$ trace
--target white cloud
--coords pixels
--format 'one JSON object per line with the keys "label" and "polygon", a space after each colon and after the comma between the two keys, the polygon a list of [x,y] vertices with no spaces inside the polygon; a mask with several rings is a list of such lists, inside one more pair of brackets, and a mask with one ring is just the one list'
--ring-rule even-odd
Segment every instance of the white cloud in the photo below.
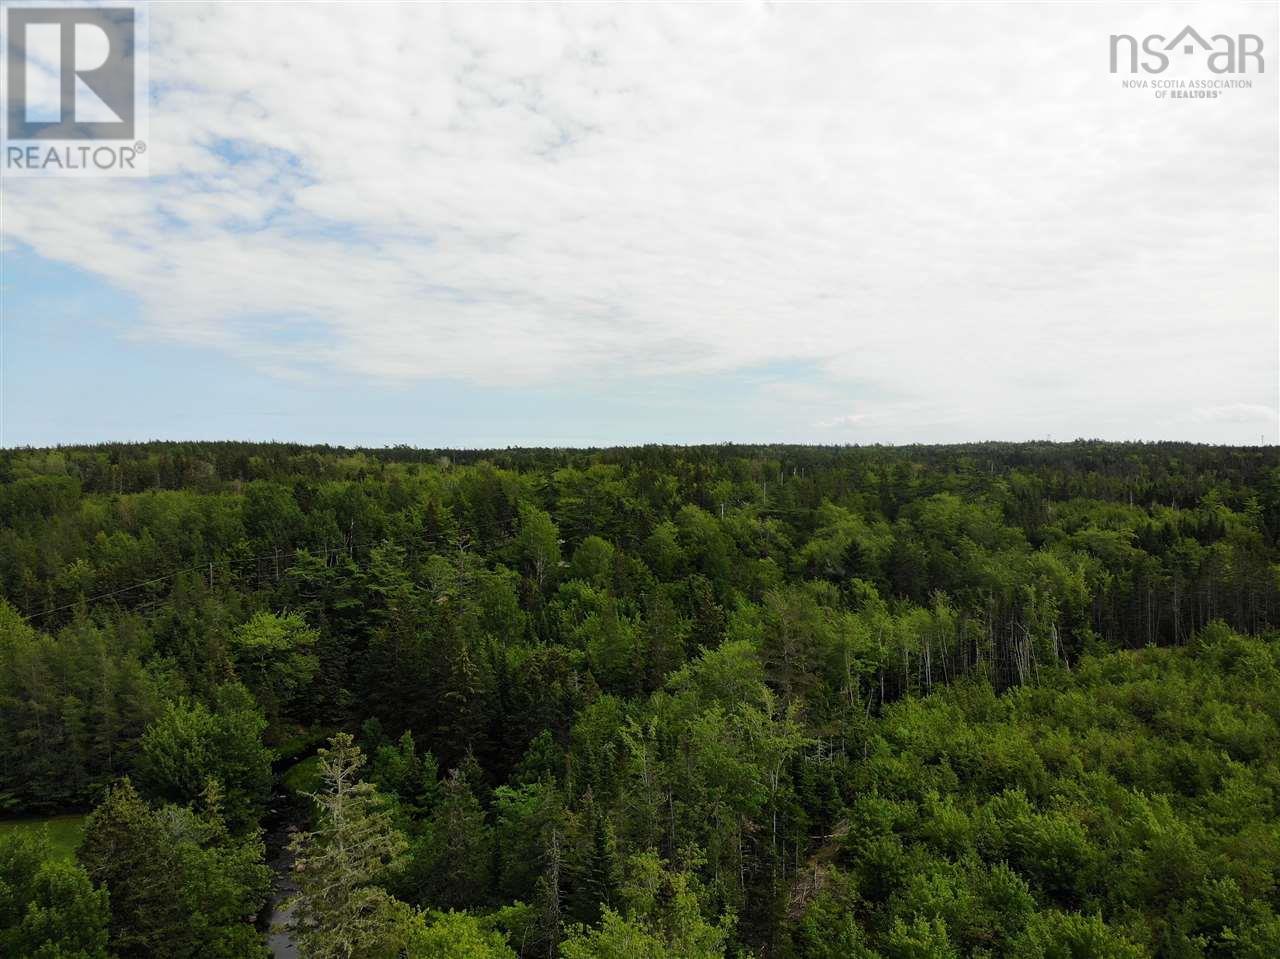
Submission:
{"label": "white cloud", "polygon": [[865,424],[873,418],[873,414],[865,412],[848,414],[818,421],[814,425],[820,429],[856,428]]}
{"label": "white cloud", "polygon": [[[494,386],[736,371],[782,361],[814,370],[813,396],[794,405],[797,431],[875,424],[906,440],[937,428],[943,436],[1200,435],[1235,419],[1202,416],[1203,409],[1273,408],[1277,389],[1276,70],[1214,102],[1173,103],[1123,89],[1105,67],[1108,34],[1180,28],[1168,9],[1047,6],[631,6],[159,4],[152,6],[151,180],[7,182],[5,232],[46,256],[87,267],[139,296],[146,335],[223,349],[275,374],[327,370],[389,383],[440,376]],[[1276,34],[1276,9],[1241,5],[1197,12],[1215,30]],[[895,398],[879,420],[843,413],[868,391]]]}
{"label": "white cloud", "polygon": [[1207,407],[1202,407],[1195,410],[1195,417],[1197,421],[1209,423],[1250,423],[1259,426],[1274,427],[1279,415],[1276,408],[1258,404],[1238,403]]}

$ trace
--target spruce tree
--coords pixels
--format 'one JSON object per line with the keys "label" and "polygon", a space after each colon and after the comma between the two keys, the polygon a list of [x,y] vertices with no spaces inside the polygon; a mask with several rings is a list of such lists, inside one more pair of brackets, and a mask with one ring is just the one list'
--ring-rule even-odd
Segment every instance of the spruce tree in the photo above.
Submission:
{"label": "spruce tree", "polygon": [[375,882],[395,865],[407,846],[404,838],[394,827],[390,810],[384,806],[374,785],[357,778],[365,759],[349,733],[339,733],[330,740],[330,748],[320,750],[323,790],[312,795],[319,811],[316,831],[299,834],[292,842],[298,891],[285,906],[292,910],[290,929],[303,954],[318,959],[343,959],[379,955],[393,948],[404,932],[408,911]]}

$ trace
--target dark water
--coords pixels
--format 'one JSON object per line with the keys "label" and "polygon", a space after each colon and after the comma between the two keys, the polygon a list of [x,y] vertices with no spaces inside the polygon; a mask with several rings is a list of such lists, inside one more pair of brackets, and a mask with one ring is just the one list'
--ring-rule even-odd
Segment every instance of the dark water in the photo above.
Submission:
{"label": "dark water", "polygon": [[287,847],[294,832],[305,825],[305,809],[300,803],[280,792],[273,797],[273,807],[267,818],[265,839],[268,861],[273,873],[271,897],[259,920],[259,927],[265,931],[268,948],[275,959],[297,959],[299,952],[288,932],[281,928],[289,923],[289,913],[282,905],[296,890],[293,875],[294,856]]}

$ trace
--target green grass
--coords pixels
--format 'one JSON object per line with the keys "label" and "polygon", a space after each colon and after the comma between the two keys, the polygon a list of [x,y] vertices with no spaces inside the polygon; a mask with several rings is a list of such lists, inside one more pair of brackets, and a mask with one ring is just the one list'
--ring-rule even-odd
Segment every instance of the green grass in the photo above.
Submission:
{"label": "green grass", "polygon": [[293,795],[316,791],[321,787],[320,770],[320,757],[314,755],[291,766],[282,776],[282,785]]}
{"label": "green grass", "polygon": [[287,761],[324,743],[336,731],[328,727],[307,728],[300,726],[290,726],[273,730],[269,735],[268,744],[273,745],[276,761]]}
{"label": "green grass", "polygon": [[77,814],[39,818],[28,818],[0,821],[0,836],[23,831],[36,831],[47,828],[51,857],[57,859],[71,859],[83,835],[86,816]]}

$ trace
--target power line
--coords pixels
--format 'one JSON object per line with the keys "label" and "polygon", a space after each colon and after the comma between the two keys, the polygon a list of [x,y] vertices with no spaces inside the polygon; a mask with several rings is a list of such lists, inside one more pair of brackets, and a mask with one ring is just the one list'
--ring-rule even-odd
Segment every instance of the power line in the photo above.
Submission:
{"label": "power line", "polygon": [[[22,616],[23,620],[29,622],[59,612],[78,607],[81,603],[89,604],[140,588],[169,580],[186,573],[222,568],[274,558],[279,555],[279,549],[270,553],[261,554],[257,556],[211,562],[206,561],[191,567],[174,570],[163,575],[91,596],[82,598],[73,602]],[[363,547],[368,544],[353,544],[349,546],[335,547],[317,551],[318,555],[327,555],[339,552],[346,552]]]}
{"label": "power line", "polygon": [[81,602],[88,603],[94,602],[149,585],[153,585],[173,578],[184,573],[206,568],[208,564],[201,565],[181,570],[177,570],[161,576],[82,599],[71,603],[37,612],[24,616],[24,620],[29,621],[48,615],[78,606]]}
{"label": "power line", "polygon": [[[131,612],[166,607],[172,605],[172,596],[163,596],[156,599],[141,603],[131,608]],[[216,564],[205,563],[186,571],[190,571],[206,569],[211,565],[219,567],[236,563],[246,563],[273,557],[274,553],[254,557],[244,558]],[[363,547],[369,544],[355,544],[350,547],[336,547],[318,551],[320,555],[345,552]],[[351,565],[355,570],[362,571],[368,569],[373,563],[372,557],[361,561],[353,561]],[[76,606],[79,602],[59,607],[55,610],[48,610],[25,618],[30,619],[60,610],[64,610]],[[160,577],[157,582],[172,576]],[[178,571],[171,575],[179,575],[182,571]],[[86,598],[84,602],[89,602],[91,598]],[[135,587],[124,587],[127,589]],[[107,596],[112,594],[101,594]]]}

